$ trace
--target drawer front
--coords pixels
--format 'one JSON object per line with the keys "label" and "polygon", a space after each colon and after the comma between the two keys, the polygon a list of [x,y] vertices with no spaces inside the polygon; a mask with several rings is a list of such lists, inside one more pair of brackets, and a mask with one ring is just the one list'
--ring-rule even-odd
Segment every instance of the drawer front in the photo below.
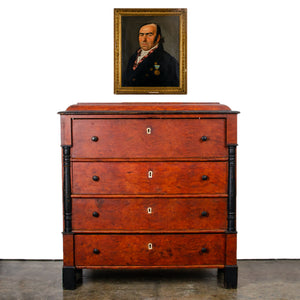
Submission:
{"label": "drawer front", "polygon": [[75,262],[76,266],[186,266],[209,265],[220,265],[224,264],[225,241],[224,234],[162,234],[140,235],[127,235],[114,234],[110,235],[75,235]]}
{"label": "drawer front", "polygon": [[77,162],[72,165],[73,172],[72,179],[72,193],[75,194],[227,194],[227,162]]}
{"label": "drawer front", "polygon": [[77,158],[145,158],[156,157],[165,158],[172,157],[183,158],[192,157],[227,157],[227,151],[225,139],[225,119],[80,119],[73,120],[73,138],[72,157]]}
{"label": "drawer front", "polygon": [[78,198],[73,199],[72,216],[72,227],[74,231],[78,230],[103,231],[150,231],[157,230],[161,231],[194,230],[226,230],[227,214],[227,198],[163,198],[159,199],[151,198],[123,198],[125,199],[116,198],[86,199]]}

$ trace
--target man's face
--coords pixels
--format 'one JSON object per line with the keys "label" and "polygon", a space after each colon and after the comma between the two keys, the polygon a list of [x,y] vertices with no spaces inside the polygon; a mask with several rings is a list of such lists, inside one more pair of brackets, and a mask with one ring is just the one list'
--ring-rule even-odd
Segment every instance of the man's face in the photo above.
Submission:
{"label": "man's face", "polygon": [[159,41],[160,40],[160,36],[159,35],[155,42],[156,34],[156,30],[157,32],[156,25],[154,24],[148,24],[140,28],[139,35],[139,42],[141,49],[145,50],[145,51],[149,50],[156,45]]}

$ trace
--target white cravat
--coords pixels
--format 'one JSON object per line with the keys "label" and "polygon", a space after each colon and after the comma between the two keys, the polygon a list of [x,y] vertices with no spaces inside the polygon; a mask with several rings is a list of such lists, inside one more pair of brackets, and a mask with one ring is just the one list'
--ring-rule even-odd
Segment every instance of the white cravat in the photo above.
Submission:
{"label": "white cravat", "polygon": [[140,64],[139,63],[141,59],[149,54],[149,52],[157,48],[158,46],[158,44],[155,45],[155,46],[150,49],[146,51],[145,50],[141,50],[140,55],[137,57],[136,64]]}

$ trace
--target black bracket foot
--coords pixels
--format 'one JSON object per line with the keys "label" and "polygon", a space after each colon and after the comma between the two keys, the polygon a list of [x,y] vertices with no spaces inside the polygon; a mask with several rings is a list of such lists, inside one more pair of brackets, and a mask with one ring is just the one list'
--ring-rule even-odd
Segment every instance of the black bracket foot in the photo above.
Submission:
{"label": "black bracket foot", "polygon": [[224,285],[224,288],[229,289],[235,289],[237,288],[238,278],[238,267],[236,266],[226,266],[222,269],[218,269],[218,278],[223,281]]}
{"label": "black bracket foot", "polygon": [[72,290],[76,289],[77,284],[78,282],[78,284],[82,282],[82,271],[81,269],[77,269],[74,267],[63,267],[62,273],[63,277],[63,288],[67,290]]}

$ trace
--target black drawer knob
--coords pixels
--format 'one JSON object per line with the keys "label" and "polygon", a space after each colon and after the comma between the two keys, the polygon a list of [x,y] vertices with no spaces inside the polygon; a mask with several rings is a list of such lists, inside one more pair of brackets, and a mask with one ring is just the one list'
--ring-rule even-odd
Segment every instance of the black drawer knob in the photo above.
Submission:
{"label": "black drawer knob", "polygon": [[208,176],[207,175],[203,175],[202,178],[202,180],[207,180],[208,178]]}
{"label": "black drawer knob", "polygon": [[201,214],[202,217],[207,217],[209,215],[207,211],[202,211]]}
{"label": "black drawer knob", "polygon": [[100,250],[96,248],[94,249],[93,250],[94,255],[95,254],[99,254],[100,252]]}
{"label": "black drawer knob", "polygon": [[99,176],[94,175],[92,178],[93,181],[99,181]]}
{"label": "black drawer knob", "polygon": [[202,254],[203,253],[207,253],[208,251],[208,249],[204,247],[201,249]]}
{"label": "black drawer knob", "polygon": [[94,211],[92,215],[94,216],[92,217],[97,217],[95,218],[99,217],[99,213],[95,211]]}
{"label": "black drawer knob", "polygon": [[97,142],[98,141],[98,137],[96,136],[92,136],[91,139],[93,142]]}
{"label": "black drawer knob", "polygon": [[201,139],[203,141],[207,141],[207,136],[202,136]]}

